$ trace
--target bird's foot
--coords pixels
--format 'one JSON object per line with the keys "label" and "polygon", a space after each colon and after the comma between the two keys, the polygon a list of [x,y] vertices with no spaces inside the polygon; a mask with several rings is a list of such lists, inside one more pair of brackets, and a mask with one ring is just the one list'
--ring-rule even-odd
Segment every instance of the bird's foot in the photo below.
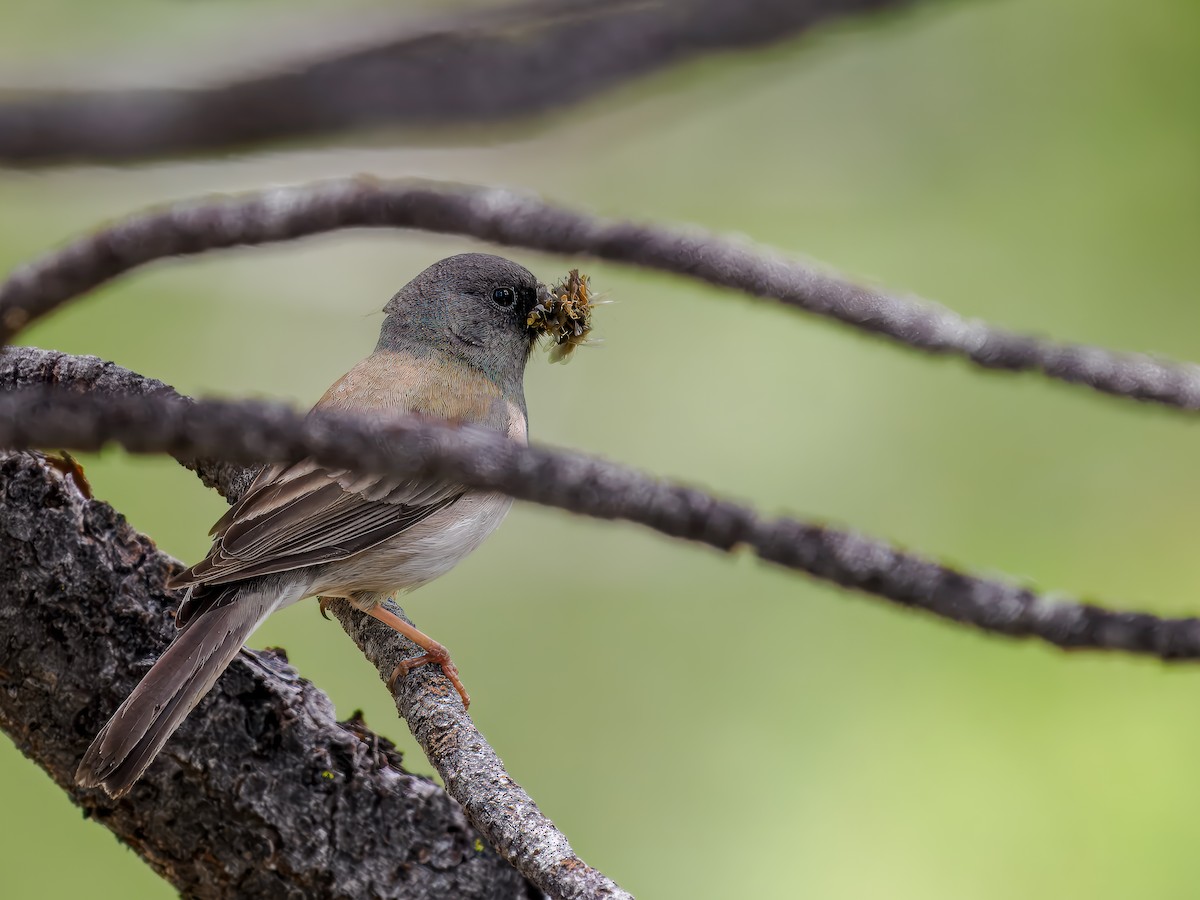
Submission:
{"label": "bird's foot", "polygon": [[457,667],[453,664],[448,650],[441,644],[422,632],[414,626],[379,604],[366,605],[351,596],[350,602],[364,612],[408,638],[424,650],[424,654],[401,661],[393,671],[387,682],[389,690],[394,693],[398,681],[414,669],[427,664],[439,665],[458,693],[466,710],[469,706],[470,698],[459,676]]}
{"label": "bird's foot", "polygon": [[433,647],[426,648],[427,652],[419,656],[403,660],[397,665],[388,681],[388,690],[394,693],[398,681],[414,669],[429,664],[435,664],[440,666],[444,675],[448,678],[460,696],[465,709],[469,708],[470,698],[461,679],[457,668],[445,647],[435,643]]}

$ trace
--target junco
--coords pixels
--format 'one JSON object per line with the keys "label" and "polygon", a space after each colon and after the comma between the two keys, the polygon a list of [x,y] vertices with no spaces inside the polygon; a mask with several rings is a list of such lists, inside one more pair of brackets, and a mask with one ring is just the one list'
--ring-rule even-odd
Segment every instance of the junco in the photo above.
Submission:
{"label": "junco", "polygon": [[[419,665],[438,663],[468,704],[468,698],[446,648],[377,605],[397,591],[410,591],[449,571],[496,529],[512,504],[510,498],[447,484],[406,481],[325,469],[306,461],[264,468],[243,497],[214,526],[215,541],[208,557],[174,578],[171,586],[189,588],[177,615],[178,636],[92,742],[75,775],[82,787],[102,786],[114,798],[130,790],[170,736],[228,666],[251,633],[271,612],[307,597],[342,598],[412,639],[427,652],[400,664],[392,680]],[[546,291],[528,270],[497,255],[465,254],[444,259],[422,272],[389,301],[376,350],[328,390],[314,408],[351,411],[377,417],[414,413],[492,428],[525,443],[527,420],[523,389],[523,370],[538,335],[529,315]]]}

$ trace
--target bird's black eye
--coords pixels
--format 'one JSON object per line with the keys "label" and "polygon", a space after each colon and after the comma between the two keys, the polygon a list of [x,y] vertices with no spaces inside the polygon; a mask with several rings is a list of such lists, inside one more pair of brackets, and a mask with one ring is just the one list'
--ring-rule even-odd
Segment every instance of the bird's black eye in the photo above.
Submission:
{"label": "bird's black eye", "polygon": [[515,292],[510,287],[500,287],[493,290],[492,301],[501,306],[510,306],[515,300]]}

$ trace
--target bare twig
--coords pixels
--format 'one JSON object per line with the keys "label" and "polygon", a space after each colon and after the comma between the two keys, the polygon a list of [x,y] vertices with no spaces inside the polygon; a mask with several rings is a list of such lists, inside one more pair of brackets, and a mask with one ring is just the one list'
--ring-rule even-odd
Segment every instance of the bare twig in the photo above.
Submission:
{"label": "bare twig", "polygon": [[[565,837],[522,788],[508,774],[501,759],[472,722],[449,683],[434,666],[413,670],[399,685],[395,696],[396,708],[443,779],[447,792],[461,803],[469,820],[520,873],[553,897],[574,900],[597,898],[604,900],[633,900],[630,895],[602,873],[588,866],[576,854]],[[376,620],[352,608],[346,601],[334,600],[327,606],[386,682],[398,663],[421,652],[420,648]],[[403,611],[389,601],[392,611],[403,616]]]}
{"label": "bare twig", "polygon": [[[46,387],[55,386],[85,394],[104,396],[155,396],[190,402],[190,398],[184,397],[163,382],[139,374],[94,356],[78,356],[31,347],[0,348],[0,389],[9,390],[33,386]],[[195,472],[205,485],[214,489],[233,503],[248,486],[256,470],[216,459],[198,459],[181,455],[175,457],[181,464]]]}
{"label": "bare twig", "polygon": [[[829,18],[906,4],[911,0],[686,0],[537,0],[500,11],[476,12],[404,31],[345,54],[292,64],[287,71],[205,87],[101,92],[90,90],[17,99],[0,108],[0,161],[29,164],[76,160],[120,160],[251,145],[267,141],[334,134],[391,124],[415,126],[484,123],[536,114],[581,101],[605,89],[699,55],[756,46],[791,37]],[[214,77],[226,79],[225,65]]]}
{"label": "bare twig", "polygon": [[258,192],[230,198],[200,200],[131,216],[15,270],[0,287],[0,343],[8,342],[21,328],[73,298],[139,266],[160,259],[231,247],[279,242],[349,227],[397,227],[469,235],[499,244],[616,261],[675,273],[827,317],[930,353],[961,356],[982,367],[1010,371],[1031,371],[1109,394],[1189,410],[1200,409],[1200,366],[1019,334],[962,316],[935,304],[865,288],[766,250],[708,234],[596,218],[501,189],[418,182],[386,182],[354,178]]}
{"label": "bare twig", "polygon": [[1115,611],[1071,601],[1050,599],[1013,584],[969,575],[858,534],[789,519],[766,520],[747,506],[719,499],[700,490],[651,478],[625,467],[576,454],[518,445],[487,429],[454,426],[415,419],[398,419],[379,427],[350,416],[321,413],[305,418],[284,407],[248,401],[198,401],[188,404],[156,396],[129,398],[23,391],[0,396],[0,447],[50,446],[92,451],[112,442],[134,452],[222,458],[240,462],[293,461],[309,456],[330,467],[459,483],[597,518],[632,521],[668,535],[730,551],[745,545],[763,559],[845,587],[987,631],[1014,637],[1034,637],[1066,649],[1104,649],[1176,659],[1200,657],[1200,621]]}

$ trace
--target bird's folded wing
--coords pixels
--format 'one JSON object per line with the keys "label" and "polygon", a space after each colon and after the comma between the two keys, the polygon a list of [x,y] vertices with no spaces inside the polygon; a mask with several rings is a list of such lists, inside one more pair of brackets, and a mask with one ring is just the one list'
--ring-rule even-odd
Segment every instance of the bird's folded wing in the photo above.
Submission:
{"label": "bird's folded wing", "polygon": [[[457,500],[465,491],[461,486],[355,474],[322,468],[309,460],[292,465],[274,465],[263,470],[244,495],[213,527],[215,542],[207,558],[171,579],[171,586],[219,586],[253,577],[341,560],[386,541]],[[220,605],[224,591],[196,590],[179,612],[177,623],[181,627],[207,609]]]}

